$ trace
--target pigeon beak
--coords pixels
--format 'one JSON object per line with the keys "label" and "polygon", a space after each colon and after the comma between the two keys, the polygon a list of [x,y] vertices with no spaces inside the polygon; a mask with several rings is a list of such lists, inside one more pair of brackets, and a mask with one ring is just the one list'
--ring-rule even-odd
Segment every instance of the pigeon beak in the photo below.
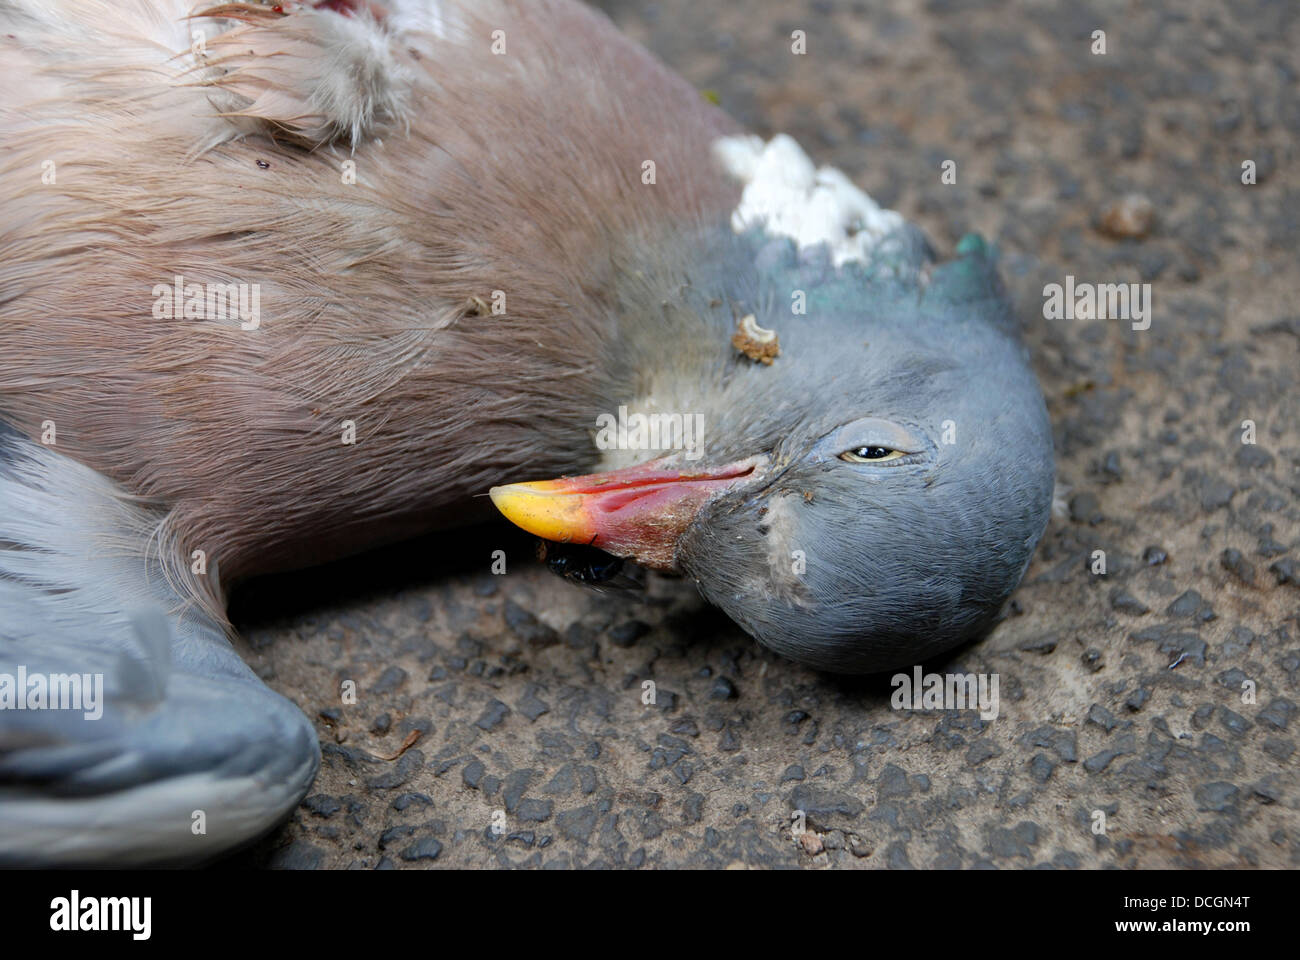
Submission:
{"label": "pigeon beak", "polygon": [[766,458],[756,457],[709,469],[683,469],[669,457],[614,471],[556,480],[509,484],[492,488],[489,494],[496,507],[514,524],[543,539],[595,546],[615,556],[628,558],[653,569],[673,570],[676,542],[705,504],[715,496],[753,478]]}

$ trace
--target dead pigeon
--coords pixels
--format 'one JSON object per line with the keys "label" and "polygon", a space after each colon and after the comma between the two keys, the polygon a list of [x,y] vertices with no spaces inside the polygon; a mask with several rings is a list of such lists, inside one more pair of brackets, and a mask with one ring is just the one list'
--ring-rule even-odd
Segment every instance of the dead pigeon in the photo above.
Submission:
{"label": "dead pigeon", "polygon": [[1022,575],[1048,517],[1053,471],[1049,425],[988,246],[973,236],[938,265],[918,232],[830,168],[817,168],[790,138],[753,138],[595,13],[571,2],[226,3],[189,18],[189,0],[2,0],[0,13],[0,569],[0,860],[23,863],[192,861],[227,851],[268,829],[301,800],[320,762],[312,724],[254,676],[231,649],[223,603],[229,583],[471,519],[489,502],[539,536],[683,574],[763,645],[822,669],[865,672],[918,661],[983,631]]}

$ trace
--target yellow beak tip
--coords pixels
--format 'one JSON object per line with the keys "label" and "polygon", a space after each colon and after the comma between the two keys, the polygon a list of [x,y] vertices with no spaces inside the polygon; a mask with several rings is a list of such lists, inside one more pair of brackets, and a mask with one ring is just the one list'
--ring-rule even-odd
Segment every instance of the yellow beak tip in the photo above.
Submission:
{"label": "yellow beak tip", "polygon": [[583,498],[579,495],[561,494],[545,489],[548,480],[537,483],[515,483],[490,488],[489,495],[493,503],[506,519],[528,532],[545,539],[564,542],[579,540],[586,541],[591,539],[590,522],[584,509]]}

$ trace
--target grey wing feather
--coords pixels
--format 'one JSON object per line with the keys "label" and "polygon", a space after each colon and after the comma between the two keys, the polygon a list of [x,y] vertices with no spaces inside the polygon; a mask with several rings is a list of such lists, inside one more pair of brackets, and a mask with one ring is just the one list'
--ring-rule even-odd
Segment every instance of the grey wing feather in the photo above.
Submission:
{"label": "grey wing feather", "polygon": [[[23,865],[195,862],[237,847],[271,827],[293,809],[310,786],[319,764],[319,747],[312,725],[297,707],[265,686],[240,659],[217,623],[182,604],[147,553],[157,516],[129,499],[106,478],[48,449],[0,429],[0,746],[0,862]],[[16,697],[31,705],[33,676],[46,687],[43,709],[17,709]]]}

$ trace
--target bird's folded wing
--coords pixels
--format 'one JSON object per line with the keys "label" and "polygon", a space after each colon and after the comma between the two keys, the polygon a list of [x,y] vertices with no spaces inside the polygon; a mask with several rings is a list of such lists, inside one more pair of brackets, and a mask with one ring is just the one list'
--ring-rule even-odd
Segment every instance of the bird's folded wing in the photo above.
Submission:
{"label": "bird's folded wing", "polygon": [[192,862],[232,849],[267,830],[295,806],[310,785],[319,763],[319,748],[311,724],[293,704],[264,686],[237,655],[218,624],[196,609],[185,609],[148,550],[156,516],[97,473],[0,427],[0,862],[9,865]]}

